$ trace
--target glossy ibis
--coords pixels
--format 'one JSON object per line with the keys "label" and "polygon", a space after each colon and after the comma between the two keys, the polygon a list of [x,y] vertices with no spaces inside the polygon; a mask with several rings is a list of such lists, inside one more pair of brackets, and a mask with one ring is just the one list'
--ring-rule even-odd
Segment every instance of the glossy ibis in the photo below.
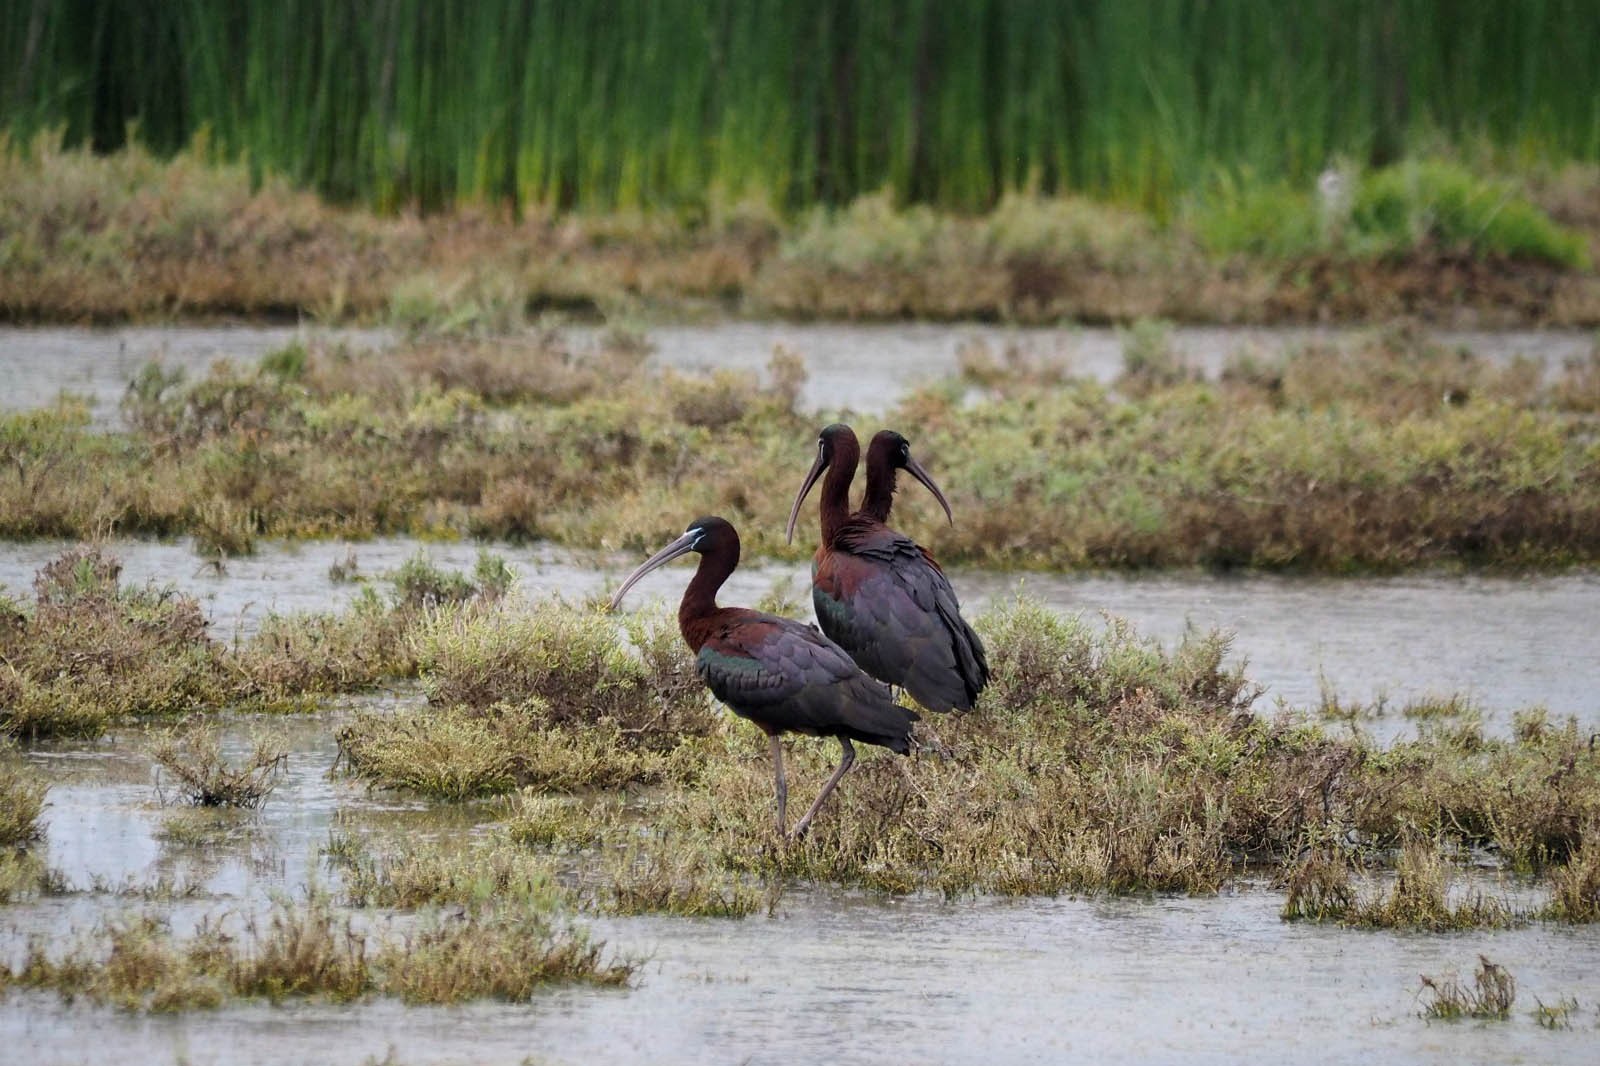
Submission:
{"label": "glossy ibis", "polygon": [[768,733],[774,766],[778,832],[785,835],[787,789],[780,736],[786,732],[836,737],[843,748],[840,763],[794,831],[794,838],[802,836],[856,757],[851,741],[881,745],[899,754],[907,754],[911,729],[918,716],[895,702],[888,687],[864,674],[843,650],[812,627],[790,619],[743,608],[717,606],[716,593],[738,564],[741,545],[735,528],[723,518],[710,516],[695,519],[683,534],[649,558],[626,579],[611,601],[614,610],[627,591],[647,573],[689,552],[699,552],[700,562],[681,599],[678,615],[680,632],[696,656],[696,671],[718,700]]}
{"label": "glossy ibis", "polygon": [[886,430],[874,436],[867,455],[867,486],[862,509],[849,513],[849,489],[860,454],[858,441],[849,426],[837,424],[826,427],[818,437],[817,457],[793,503],[786,533],[791,543],[801,504],[825,470],[820,503],[821,541],[813,563],[813,605],[823,632],[845,649],[868,674],[907,691],[923,706],[933,711],[971,710],[990,675],[981,639],[961,617],[958,599],[942,569],[924,547],[887,526],[899,469],[904,469],[930,490],[953,524],[949,502],[927,471],[911,455],[909,444],[901,434]]}

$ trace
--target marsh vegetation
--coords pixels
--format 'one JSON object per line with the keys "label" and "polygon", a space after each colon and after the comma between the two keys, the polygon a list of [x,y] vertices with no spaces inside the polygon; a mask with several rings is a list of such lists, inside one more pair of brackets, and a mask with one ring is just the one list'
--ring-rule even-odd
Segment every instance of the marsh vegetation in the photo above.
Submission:
{"label": "marsh vegetation", "polygon": [[1599,324],[1600,172],[1593,164],[1509,174],[1443,157],[1339,171],[1343,194],[1330,205],[1308,180],[1279,185],[1246,176],[1187,195],[1160,219],[1124,204],[1022,188],[1007,192],[981,213],[951,213],[877,192],[784,214],[751,205],[706,214],[665,210],[573,215],[532,207],[516,219],[493,207],[465,205],[445,215],[389,217],[337,209],[271,175],[258,181],[244,165],[213,161],[203,144],[164,161],[136,145],[102,158],[45,136],[0,145],[0,319],[95,322],[223,315],[387,324],[404,331],[508,332],[555,311],[617,321],[729,314],[862,319],[975,319],[1030,324],[1130,322],[1140,317],[1227,323],[1366,321],[1409,315],[1447,324],[1584,326]]}
{"label": "marsh vegetation", "polygon": [[[916,443],[964,518],[953,530],[910,516],[910,531],[947,562],[1050,569],[1204,567],[1339,572],[1432,566],[1559,567],[1592,561],[1600,548],[1593,421],[1600,399],[1595,354],[1544,375],[1534,363],[1492,361],[1403,330],[1375,333],[1343,348],[1309,342],[1282,353],[1240,353],[1216,381],[1196,380],[1155,323],[1128,331],[1123,376],[1109,385],[1070,375],[1051,354],[968,349],[963,376],[910,393],[883,420],[916,429]],[[750,553],[795,558],[775,529],[787,482],[771,474],[801,458],[818,420],[795,407],[804,363],[779,351],[765,377],[722,371],[703,378],[647,367],[638,338],[610,333],[583,345],[549,332],[502,338],[428,338],[380,354],[309,341],[247,367],[221,366],[193,381],[153,365],[132,384],[123,407],[129,428],[105,433],[70,398],[50,408],[0,415],[0,440],[17,476],[0,479],[0,531],[13,537],[90,536],[109,527],[133,535],[194,535],[207,552],[247,551],[253,537],[364,536],[388,533],[546,540],[569,546],[637,550],[671,533],[680,498],[738,522]]]}

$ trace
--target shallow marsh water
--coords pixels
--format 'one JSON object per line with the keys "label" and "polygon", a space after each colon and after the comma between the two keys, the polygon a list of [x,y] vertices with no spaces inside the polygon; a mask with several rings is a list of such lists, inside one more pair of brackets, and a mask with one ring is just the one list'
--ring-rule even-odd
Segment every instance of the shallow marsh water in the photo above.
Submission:
{"label": "shallow marsh water", "polygon": [[[1538,925],[1506,931],[1436,935],[1351,931],[1280,921],[1281,894],[1265,886],[1246,885],[1215,898],[971,900],[887,899],[823,888],[791,890],[773,915],[737,920],[634,918],[596,920],[592,930],[616,953],[646,960],[632,987],[621,990],[557,989],[527,1003],[408,1008],[393,1001],[238,1006],[154,1017],[59,1002],[52,994],[14,993],[0,1001],[0,1038],[13,1061],[43,1064],[156,1062],[357,1063],[393,1054],[404,1063],[755,1062],[1351,1062],[1374,1055],[1406,1062],[1590,1062],[1595,1044],[1600,929]],[[261,812],[241,816],[223,845],[178,844],[160,839],[161,807],[134,730],[97,745],[43,745],[29,755],[57,782],[46,817],[46,857],[73,885],[144,886],[162,877],[199,886],[196,895],[161,905],[89,890],[0,911],[0,946],[13,960],[30,934],[59,939],[126,910],[160,910],[182,931],[201,916],[258,908],[270,892],[299,890],[331,828],[415,835],[469,832],[475,811],[405,802],[329,775],[335,713],[283,722],[294,748],[287,775]],[[1503,1024],[1427,1024],[1418,1017],[1418,974],[1469,973],[1482,952],[1518,977],[1517,1013]],[[1581,1003],[1571,1031],[1542,1030],[1529,1015],[1536,1000],[1554,1004],[1565,996]],[[226,746],[240,752],[254,723],[234,722]]]}
{"label": "shallow marsh water", "polygon": [[[1209,1062],[1592,1062],[1600,1039],[1600,929],[1551,925],[1443,935],[1350,931],[1279,921],[1280,892],[1248,884],[1214,899],[889,899],[820,887],[790,890],[775,915],[732,921],[648,917],[595,919],[594,932],[619,954],[649,959],[628,990],[551,990],[526,1003],[411,1009],[398,1003],[249,1005],[170,1016],[138,1016],[22,992],[0,999],[0,1059],[31,1063],[226,1062],[269,1063],[448,1062]],[[1110,612],[1169,644],[1188,626],[1229,628],[1250,676],[1268,687],[1259,707],[1314,705],[1323,681],[1345,701],[1466,692],[1481,706],[1487,729],[1505,731],[1516,708],[1538,703],[1600,731],[1600,575],[1330,579],[1020,575],[958,571],[952,576],[970,612],[1020,589],[1063,611]],[[271,720],[293,747],[285,778],[262,811],[240,816],[218,844],[192,845],[165,840],[155,777],[136,728],[100,741],[31,745],[27,757],[51,778],[43,856],[78,892],[0,909],[0,950],[12,960],[32,933],[58,938],[130,908],[155,908],[181,927],[204,913],[259,908],[272,892],[298,892],[318,870],[317,850],[336,826],[397,835],[469,833],[492,813],[481,807],[432,806],[331,776],[338,706],[316,716]],[[964,338],[1065,346],[1079,371],[1109,379],[1121,366],[1114,332],[736,324],[651,330],[662,365],[763,367],[775,342],[805,354],[811,371],[804,402],[817,409],[882,410],[907,385],[948,375]],[[413,554],[416,541],[268,544],[214,572],[185,543],[115,542],[126,581],[170,583],[201,598],[221,639],[251,631],[268,611],[331,610],[346,604],[360,586],[330,581],[327,568],[354,551],[361,575],[376,578]],[[294,337],[294,330],[28,330],[0,329],[0,405],[20,408],[50,401],[62,388],[91,395],[107,425],[129,377],[153,354],[200,371],[218,356],[252,359]],[[1506,1023],[1427,1024],[1418,1017],[1418,974],[1470,973],[1481,952],[1518,977],[1516,1014]],[[494,546],[519,573],[523,595],[579,598],[608,591],[637,558],[566,552],[544,546]],[[1551,365],[1589,350],[1589,335],[1537,333],[1447,339],[1501,357],[1525,353]],[[1279,331],[1177,330],[1177,344],[1210,372],[1241,344],[1280,345],[1307,336]],[[780,586],[802,601],[804,565],[752,565],[738,572],[725,598],[747,603]],[[0,583],[25,596],[34,572],[65,544],[0,544]],[[1568,1031],[1541,1030],[1529,1012],[1569,996],[1580,1002]],[[192,897],[147,903],[116,891],[165,881],[196,885]],[[425,548],[439,566],[470,569],[479,545],[438,542]],[[1361,726],[1384,737],[1408,734],[1414,726],[1395,711]],[[230,720],[226,750],[241,752],[259,721]],[[669,573],[640,591],[670,601],[682,584]],[[418,697],[405,691],[355,702],[405,703]],[[352,336],[352,343],[385,344],[375,333]]]}
{"label": "shallow marsh water", "polygon": [[[1073,372],[1107,382],[1122,369],[1122,333],[1110,328],[1018,328],[978,325],[729,322],[710,325],[658,325],[645,331],[653,345],[655,364],[680,370],[727,369],[763,370],[778,344],[805,357],[808,373],[800,404],[813,411],[852,410],[870,415],[884,411],[909,389],[956,374],[961,346],[982,341],[997,357],[1011,342],[1036,353],[1063,356]],[[119,402],[131,378],[152,358],[197,375],[221,358],[250,364],[295,339],[315,335],[346,342],[354,349],[383,347],[394,338],[385,330],[322,330],[314,327],[240,327],[0,328],[0,408],[23,409],[51,403],[63,390],[91,398],[98,422],[115,425]],[[1360,332],[1353,329],[1181,327],[1171,331],[1173,345],[1192,366],[1213,376],[1241,349],[1271,355],[1311,340],[1347,341]],[[1593,333],[1575,330],[1494,332],[1439,331],[1433,334],[1443,344],[1465,347],[1499,362],[1522,355],[1551,368],[1587,353],[1595,343]],[[580,342],[594,335],[593,328],[567,331]]]}

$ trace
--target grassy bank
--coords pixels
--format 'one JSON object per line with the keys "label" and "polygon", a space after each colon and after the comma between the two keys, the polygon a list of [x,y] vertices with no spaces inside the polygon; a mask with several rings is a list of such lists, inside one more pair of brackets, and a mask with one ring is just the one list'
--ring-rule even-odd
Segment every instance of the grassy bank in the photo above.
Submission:
{"label": "grassy bank", "polygon": [[387,217],[336,209],[278,179],[256,183],[243,165],[214,164],[199,147],[163,162],[136,146],[106,157],[64,150],[48,135],[24,145],[0,142],[0,318],[16,321],[109,321],[227,315],[308,317],[327,322],[387,322],[404,328],[507,329],[550,309],[601,316],[726,314],[883,318],[1127,321],[1142,317],[1225,322],[1348,321],[1411,315],[1453,324],[1599,325],[1600,173],[1593,166],[1514,171],[1515,179],[1436,157],[1338,172],[1341,192],[1329,199],[1308,182],[1221,181],[1186,196],[1165,218],[1073,194],[1009,193],[982,213],[961,214],[902,204],[885,192],[786,214],[749,204],[706,212],[559,213],[532,208],[516,220],[495,209],[468,207],[443,215]]}
{"label": "grassy bank", "polygon": [[23,137],[61,125],[72,142],[118,148],[130,130],[166,153],[205,131],[215,152],[335,196],[381,205],[498,202],[608,210],[649,206],[700,211],[754,197],[787,211],[889,189],[897,199],[970,212],[1022,189],[1085,193],[1165,213],[1223,173],[1305,186],[1340,157],[1376,165],[1444,143],[1517,160],[1600,161],[1600,15],[1579,0],[1518,4],[1313,0],[1285,19],[1271,0],[1001,4],[694,2],[566,4],[488,0],[458,19],[416,0],[161,3],[157,0],[42,0],[0,13],[0,124]]}
{"label": "grassy bank", "polygon": [[[897,520],[946,562],[1036,568],[1250,567],[1305,571],[1395,570],[1422,566],[1561,567],[1600,559],[1600,467],[1593,427],[1600,395],[1595,357],[1576,362],[1545,382],[1531,365],[1499,366],[1404,333],[1372,334],[1345,351],[1310,345],[1282,355],[1241,354],[1217,382],[1193,381],[1155,325],[1128,332],[1123,377],[1111,387],[1071,377],[1051,353],[966,351],[965,376],[913,393],[880,421],[906,432],[955,505],[955,528],[934,524],[931,508],[905,507]],[[698,379],[647,369],[638,340],[618,333],[577,348],[553,333],[508,338],[424,338],[378,354],[294,345],[252,367],[216,370],[191,382],[151,366],[135,380],[124,403],[131,430],[100,433],[70,399],[49,409],[0,416],[0,448],[13,475],[0,480],[0,536],[195,535],[201,551],[218,559],[250,551],[255,537],[413,535],[542,538],[577,547],[636,550],[658,543],[693,513],[723,513],[738,524],[748,554],[797,558],[811,549],[782,543],[781,524],[819,424],[794,410],[804,364],[779,353],[764,379],[725,372]]]}

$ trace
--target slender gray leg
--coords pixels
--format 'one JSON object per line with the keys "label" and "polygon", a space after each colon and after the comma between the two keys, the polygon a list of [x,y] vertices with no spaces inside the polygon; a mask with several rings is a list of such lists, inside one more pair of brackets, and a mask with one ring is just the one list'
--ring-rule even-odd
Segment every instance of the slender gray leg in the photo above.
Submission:
{"label": "slender gray leg", "polygon": [[781,738],[775,734],[770,737],[770,748],[775,770],[776,808],[777,831],[781,837],[786,834],[786,810],[787,786],[783,760]]}
{"label": "slender gray leg", "polygon": [[798,840],[803,837],[826,800],[855,761],[855,752],[848,738],[839,737],[842,748],[841,760],[837,768],[825,784],[814,803],[795,828],[791,838]]}

